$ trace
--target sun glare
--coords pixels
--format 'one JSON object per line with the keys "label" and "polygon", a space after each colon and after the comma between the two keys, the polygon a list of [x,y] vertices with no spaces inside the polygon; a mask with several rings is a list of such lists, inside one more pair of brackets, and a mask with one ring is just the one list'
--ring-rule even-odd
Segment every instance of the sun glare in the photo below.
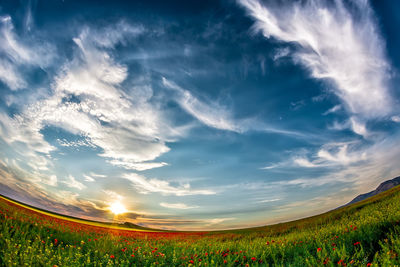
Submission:
{"label": "sun glare", "polygon": [[116,215],[121,214],[127,212],[127,210],[123,204],[119,202],[113,202],[115,203],[111,204],[110,208],[109,208],[111,212],[115,214]]}

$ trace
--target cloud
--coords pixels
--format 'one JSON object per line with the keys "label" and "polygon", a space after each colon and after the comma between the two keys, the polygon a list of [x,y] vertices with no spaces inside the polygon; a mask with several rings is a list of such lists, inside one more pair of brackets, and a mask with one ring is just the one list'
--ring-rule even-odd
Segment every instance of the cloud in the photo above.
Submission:
{"label": "cloud", "polygon": [[107,176],[102,174],[98,174],[93,172],[90,172],[90,176],[98,178],[106,178]]}
{"label": "cloud", "polygon": [[279,201],[282,200],[280,198],[277,198],[273,199],[267,199],[259,201],[259,203],[267,203]]}
{"label": "cloud", "polygon": [[355,1],[348,5],[339,0],[329,4],[325,1],[288,2],[278,5],[265,5],[257,0],[238,0],[239,4],[245,8],[248,13],[255,21],[253,29],[260,32],[267,38],[274,38],[286,44],[296,44],[292,56],[293,60],[308,69],[312,77],[316,79],[323,79],[333,83],[333,91],[342,101],[344,106],[352,118],[352,128],[357,134],[365,135],[365,126],[362,126],[363,120],[374,118],[381,118],[391,113],[393,106],[387,85],[389,65],[386,59],[384,42],[379,34],[372,11],[367,1]]}
{"label": "cloud", "polygon": [[87,175],[83,175],[83,177],[84,177],[86,182],[93,182],[96,180],[92,177]]}
{"label": "cloud", "polygon": [[273,60],[276,61],[289,55],[290,51],[291,50],[287,47],[282,48],[276,49],[275,53],[273,57]]}
{"label": "cloud", "polygon": [[85,189],[86,187],[86,186],[78,181],[71,175],[69,175],[66,181],[63,181],[63,183],[67,185],[67,186],[71,188],[75,188],[79,190]]}
{"label": "cloud", "polygon": [[110,198],[114,200],[118,200],[120,201],[124,199],[125,198],[121,195],[111,190],[103,190],[104,193]]}
{"label": "cloud", "polygon": [[15,90],[27,87],[27,83],[22,74],[21,69],[27,67],[36,67],[45,68],[51,64],[55,57],[55,50],[54,46],[36,37],[32,33],[29,37],[21,38],[16,34],[11,16],[8,15],[4,16],[0,16],[0,53],[1,57],[0,64],[0,80],[4,82],[11,90]]}
{"label": "cloud", "polygon": [[210,226],[212,225],[219,224],[226,221],[234,220],[236,218],[213,218],[215,219],[211,219],[205,220],[206,226]]}
{"label": "cloud", "polygon": [[[118,43],[124,42],[142,33],[144,28],[131,26],[124,22],[120,22],[113,26],[109,26],[101,30],[84,27],[79,36],[72,39],[77,46],[72,60],[64,64],[56,76],[51,94],[38,101],[31,104],[23,109],[20,113],[11,117],[3,113],[0,114],[1,133],[4,140],[9,144],[23,143],[29,148],[28,152],[34,154],[43,153],[48,155],[57,148],[47,143],[43,136],[42,131],[45,127],[51,126],[58,127],[74,135],[81,137],[79,141],[58,140],[59,146],[70,147],[86,146],[93,148],[100,148],[99,156],[107,158],[109,163],[129,169],[142,170],[165,166],[166,163],[155,163],[149,162],[170,150],[165,143],[183,135],[185,128],[173,126],[159,109],[158,104],[151,100],[153,93],[150,84],[138,85],[133,84],[124,89],[120,85],[127,79],[128,73],[127,66],[119,63],[113,58],[112,49]],[[23,55],[22,48],[15,48]]]}
{"label": "cloud", "polygon": [[104,220],[107,215],[101,202],[95,202],[81,199],[77,193],[64,190],[59,190],[54,194],[44,188],[40,183],[48,184],[48,182],[54,182],[56,178],[52,177],[46,181],[44,181],[45,177],[41,177],[35,176],[35,179],[32,179],[32,173],[28,173],[22,169],[15,165],[9,166],[4,162],[0,160],[0,193],[22,202],[24,203],[28,203],[36,207],[55,212],[72,216],[89,219]]}
{"label": "cloud", "polygon": [[400,123],[400,116],[392,116],[391,119],[393,122]]}
{"label": "cloud", "polygon": [[15,65],[10,62],[9,61],[4,59],[0,59],[0,80],[6,84],[11,90],[16,90],[20,88],[25,88],[27,85],[26,81],[25,81],[19,73]]}
{"label": "cloud", "polygon": [[163,85],[176,93],[173,98],[185,111],[201,122],[209,127],[233,132],[242,133],[249,131],[256,131],[279,134],[286,135],[298,138],[305,138],[310,137],[303,133],[284,129],[270,125],[265,124],[265,123],[254,118],[234,119],[233,116],[233,112],[218,103],[210,101],[206,104],[205,102],[201,101],[190,93],[189,91],[182,88],[173,82],[163,77],[162,80]]}
{"label": "cloud", "polygon": [[121,177],[128,180],[133,183],[132,184],[139,192],[143,194],[154,193],[160,193],[164,195],[174,195],[178,196],[197,195],[212,195],[217,193],[213,191],[205,189],[191,189],[190,184],[186,184],[176,187],[171,185],[169,182],[157,179],[148,179],[143,176],[139,175],[135,173],[128,173],[130,174],[125,174]]}
{"label": "cloud", "polygon": [[315,153],[306,153],[312,155],[306,156],[304,151],[298,152],[288,160],[260,168],[261,169],[267,170],[279,168],[290,168],[294,167],[313,168],[333,168],[345,166],[348,167],[353,164],[358,164],[362,162],[366,162],[372,155],[371,148],[360,147],[360,142],[352,141],[354,142],[333,142],[322,145]]}
{"label": "cloud", "polygon": [[162,167],[168,165],[167,163],[163,162],[142,162],[138,163],[122,161],[118,160],[112,160],[107,162],[115,166],[120,166],[126,169],[141,171],[147,170],[150,169]]}
{"label": "cloud", "polygon": [[308,159],[304,158],[298,158],[294,159],[294,163],[302,167],[313,168],[320,167],[345,166],[367,160],[367,152],[362,148],[358,150],[353,147],[353,151],[349,151],[350,146],[355,146],[356,143],[329,143],[324,145],[320,148],[315,156],[313,161],[309,161]]}
{"label": "cloud", "polygon": [[69,141],[65,139],[57,139],[57,143],[58,142],[60,146],[67,147],[87,147],[96,148],[96,146],[89,141],[91,140],[84,139],[86,140]]}
{"label": "cloud", "polygon": [[343,107],[340,105],[335,105],[335,106],[331,108],[322,114],[323,115],[325,116],[332,113],[335,113],[341,109]]}
{"label": "cloud", "polygon": [[189,206],[184,203],[168,203],[162,202],[161,201],[160,206],[167,208],[174,209],[181,209],[185,210],[186,209],[191,209],[199,207],[197,206]]}
{"label": "cloud", "polygon": [[295,158],[294,161],[295,164],[299,166],[303,167],[312,168],[317,167],[319,166],[309,161],[308,159],[304,158]]}
{"label": "cloud", "polygon": [[56,175],[51,175],[48,180],[47,183],[48,185],[53,186],[57,186],[57,182],[58,180]]}
{"label": "cloud", "polygon": [[210,127],[222,130],[225,130],[237,132],[241,132],[242,130],[239,125],[237,125],[233,119],[231,114],[228,110],[217,103],[213,102],[207,104],[201,101],[195,97],[188,91],[175,84],[174,82],[170,81],[163,77],[162,82],[164,86],[174,91],[176,95],[175,95],[174,99],[185,111],[204,124]]}

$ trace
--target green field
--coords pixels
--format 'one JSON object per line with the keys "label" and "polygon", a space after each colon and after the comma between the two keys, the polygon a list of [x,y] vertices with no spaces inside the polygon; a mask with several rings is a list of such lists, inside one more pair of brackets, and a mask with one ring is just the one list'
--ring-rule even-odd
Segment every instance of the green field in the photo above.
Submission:
{"label": "green field", "polygon": [[135,230],[108,224],[86,221],[55,215],[10,201],[0,197],[0,266],[191,266],[358,266],[400,266],[399,254],[400,250],[400,187],[396,187],[388,191],[361,202],[317,216],[291,222],[256,228],[215,232],[151,232],[147,230]]}

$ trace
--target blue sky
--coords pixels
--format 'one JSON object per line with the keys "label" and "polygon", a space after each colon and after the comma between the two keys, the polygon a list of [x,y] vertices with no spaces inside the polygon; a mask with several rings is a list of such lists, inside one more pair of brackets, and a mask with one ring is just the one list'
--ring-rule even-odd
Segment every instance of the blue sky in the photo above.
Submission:
{"label": "blue sky", "polygon": [[[295,219],[324,212],[344,204],[358,194],[375,188],[380,182],[399,175],[399,96],[400,36],[399,3],[379,1],[264,1],[254,0],[220,1],[138,1],[128,4],[123,1],[106,1],[95,5],[90,1],[1,1],[0,13],[0,193],[42,208],[84,218],[100,220],[122,220],[156,228],[193,230],[250,227]],[[109,209],[115,203],[122,203],[128,212],[115,218]]]}

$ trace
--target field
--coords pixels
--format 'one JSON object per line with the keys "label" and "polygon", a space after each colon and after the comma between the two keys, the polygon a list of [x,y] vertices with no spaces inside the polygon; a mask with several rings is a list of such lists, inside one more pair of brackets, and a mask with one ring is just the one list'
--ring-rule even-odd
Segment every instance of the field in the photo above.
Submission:
{"label": "field", "polygon": [[0,197],[0,266],[7,266],[371,266],[400,266],[399,254],[400,250],[400,186],[359,203],[320,215],[292,222],[257,228],[229,231],[213,232],[151,232],[143,229],[135,230],[127,228],[119,228],[112,225],[83,221],[35,210]]}

